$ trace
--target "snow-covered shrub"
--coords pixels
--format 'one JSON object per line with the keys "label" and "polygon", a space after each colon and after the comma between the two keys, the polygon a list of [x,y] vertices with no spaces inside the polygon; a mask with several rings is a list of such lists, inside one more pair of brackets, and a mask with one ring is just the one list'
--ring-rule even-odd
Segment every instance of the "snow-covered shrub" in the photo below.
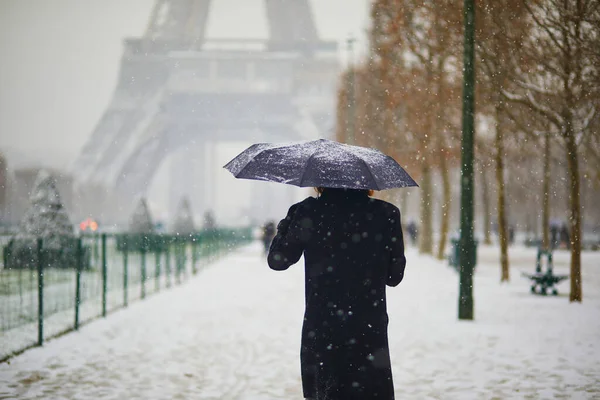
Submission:
{"label": "snow-covered shrub", "polygon": [[[42,258],[44,267],[74,268],[76,264],[77,240],[74,234],[74,230],[56,187],[55,179],[47,172],[42,170],[37,177],[30,198],[31,205],[24,215],[17,233],[10,241],[4,250],[5,268],[30,268],[37,266],[38,254],[38,239],[42,239]],[[89,250],[84,248],[84,267],[89,266]]]}

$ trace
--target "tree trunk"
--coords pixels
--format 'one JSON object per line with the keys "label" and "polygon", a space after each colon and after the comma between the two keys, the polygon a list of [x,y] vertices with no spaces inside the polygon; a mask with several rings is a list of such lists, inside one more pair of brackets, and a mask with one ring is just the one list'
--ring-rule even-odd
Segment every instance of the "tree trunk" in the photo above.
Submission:
{"label": "tree trunk", "polygon": [[505,196],[504,173],[504,160],[502,116],[503,116],[502,105],[496,104],[496,136],[495,140],[496,150],[496,176],[498,196],[498,230],[500,246],[501,278],[502,282],[510,280],[509,269],[506,217],[505,214]]}
{"label": "tree trunk", "polygon": [[428,254],[432,254],[433,249],[432,230],[432,211],[431,196],[432,192],[431,171],[430,167],[424,161],[422,168],[422,173],[420,189],[421,199],[420,207],[421,221],[421,225],[419,235],[419,249],[420,253]]}
{"label": "tree trunk", "polygon": [[550,249],[549,237],[550,201],[550,171],[551,173],[550,164],[550,132],[546,132],[545,136],[544,151],[543,178],[543,186],[542,193],[543,197],[542,204],[543,209],[542,216],[542,248],[547,250]]}
{"label": "tree trunk", "polygon": [[483,214],[484,244],[488,245],[492,245],[491,236],[490,200],[488,180],[487,179],[487,173],[483,165],[481,174],[482,178],[481,180],[483,203]]}
{"label": "tree trunk", "polygon": [[[447,162],[447,156],[445,136],[446,132],[446,125],[443,125],[440,116],[444,114],[444,103],[443,101],[445,93],[444,76],[444,68],[445,58],[440,58],[437,63],[436,74],[438,76],[437,85],[437,114],[432,122],[433,128],[437,137],[436,146],[437,144],[437,158],[440,160],[438,166],[442,180],[442,185],[443,197],[440,209],[440,233],[437,256],[438,260],[443,260],[448,235],[450,214],[451,194],[449,172]],[[438,15],[436,12],[436,21]]]}
{"label": "tree trunk", "polygon": [[449,228],[449,226],[451,195],[451,191],[449,173],[444,153],[441,153],[440,162],[440,170],[442,179],[443,199],[441,210],[440,236],[439,241],[437,258],[443,261]]}
{"label": "tree trunk", "polygon": [[[432,112],[432,108],[433,104],[429,102],[426,109],[422,115],[424,119],[424,136],[421,144],[423,153],[421,158],[422,172],[421,176],[422,182],[420,186],[420,211],[421,217],[419,233],[419,252],[423,254],[433,254],[433,231],[432,220],[433,208],[432,199],[433,189],[430,163],[432,158],[431,145],[435,145],[431,140],[431,132],[435,129],[436,125],[435,121],[436,119]],[[433,61],[430,55],[429,62],[425,64],[426,71],[426,75],[425,79],[426,85],[425,91],[431,95],[433,84]]]}
{"label": "tree trunk", "polygon": [[580,197],[579,167],[578,162],[578,152],[576,140],[571,121],[567,119],[566,128],[566,144],[568,168],[570,179],[570,208],[571,213],[570,217],[571,227],[570,242],[571,240],[571,255],[570,278],[571,283],[570,302],[582,302],[581,269],[581,220]]}

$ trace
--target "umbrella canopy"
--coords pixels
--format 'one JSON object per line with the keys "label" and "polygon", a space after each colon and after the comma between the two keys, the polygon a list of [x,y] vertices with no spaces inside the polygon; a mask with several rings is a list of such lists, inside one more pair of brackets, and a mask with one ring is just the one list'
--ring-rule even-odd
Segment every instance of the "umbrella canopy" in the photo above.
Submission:
{"label": "umbrella canopy", "polygon": [[380,190],[415,186],[419,186],[396,161],[378,150],[344,144],[324,139],[290,144],[275,144],[261,143],[252,145],[223,167],[229,171],[237,178],[277,182],[303,187],[319,187]]}

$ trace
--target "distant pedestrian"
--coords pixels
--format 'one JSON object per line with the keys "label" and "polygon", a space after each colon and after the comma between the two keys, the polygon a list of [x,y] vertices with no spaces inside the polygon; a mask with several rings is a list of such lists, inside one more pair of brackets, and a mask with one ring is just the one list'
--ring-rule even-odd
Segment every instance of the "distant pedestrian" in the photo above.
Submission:
{"label": "distant pedestrian", "polygon": [[550,241],[550,245],[553,250],[559,246],[559,229],[558,225],[554,223],[550,225],[550,237],[551,235]]}
{"label": "distant pedestrian", "polygon": [[408,225],[407,228],[411,242],[412,245],[416,245],[418,237],[418,230],[417,226],[415,222],[411,220]]}
{"label": "distant pedestrian", "polygon": [[561,248],[563,243],[567,249],[570,249],[570,237],[569,230],[566,223],[563,223],[560,229],[560,238]]}
{"label": "distant pedestrian", "polygon": [[514,244],[515,240],[515,229],[513,225],[510,225],[508,228],[509,244],[512,245]]}
{"label": "distant pedestrian", "polygon": [[210,209],[204,213],[203,229],[208,230],[214,230],[216,227],[216,221],[213,213]]}
{"label": "distant pedestrian", "polygon": [[276,232],[276,227],[274,222],[273,221],[269,221],[264,225],[262,234],[262,238],[261,238],[263,242],[265,255],[268,254],[269,249]]}

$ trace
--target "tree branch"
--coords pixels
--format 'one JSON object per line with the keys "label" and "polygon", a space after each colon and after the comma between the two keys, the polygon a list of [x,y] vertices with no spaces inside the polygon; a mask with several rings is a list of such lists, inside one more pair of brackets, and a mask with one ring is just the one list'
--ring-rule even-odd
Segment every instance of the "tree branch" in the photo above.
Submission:
{"label": "tree branch", "polygon": [[530,91],[525,96],[513,94],[503,89],[502,88],[501,92],[503,96],[509,101],[519,103],[528,106],[532,109],[545,117],[560,129],[562,128],[563,124],[563,119],[560,114],[555,112],[549,108],[542,105],[537,102]]}

